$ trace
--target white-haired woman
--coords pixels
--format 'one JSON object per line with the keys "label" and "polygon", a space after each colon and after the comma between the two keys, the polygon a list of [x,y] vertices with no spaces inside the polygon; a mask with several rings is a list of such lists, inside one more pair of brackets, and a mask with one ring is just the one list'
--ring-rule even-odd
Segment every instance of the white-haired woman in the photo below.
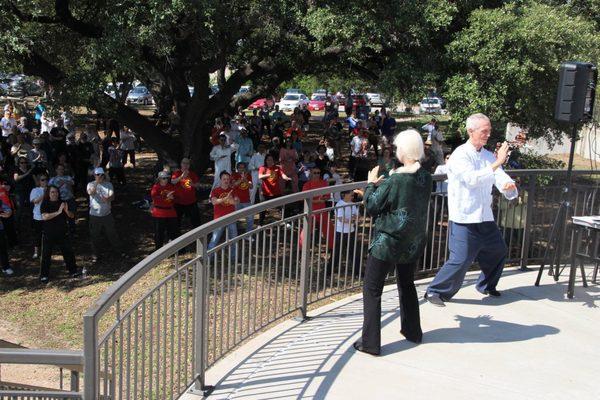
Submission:
{"label": "white-haired woman", "polygon": [[400,301],[401,325],[401,332],[409,341],[420,343],[422,339],[418,299],[414,282],[414,273],[417,259],[421,256],[426,238],[427,211],[432,189],[432,181],[431,174],[420,166],[419,160],[423,157],[423,140],[416,130],[407,130],[398,134],[393,142],[397,149],[396,156],[404,166],[391,170],[388,179],[379,174],[379,167],[375,167],[368,175],[368,183],[364,196],[364,201],[367,211],[375,220],[375,231],[369,250],[363,286],[364,316],[362,339],[354,343],[354,349],[374,355],[380,354],[381,306],[381,297],[385,279],[388,272],[395,268]]}

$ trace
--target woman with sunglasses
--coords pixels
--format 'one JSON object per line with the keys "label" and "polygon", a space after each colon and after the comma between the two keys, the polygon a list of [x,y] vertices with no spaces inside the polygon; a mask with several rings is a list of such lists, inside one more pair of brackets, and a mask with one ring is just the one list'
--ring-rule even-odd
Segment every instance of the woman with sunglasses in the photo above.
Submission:
{"label": "woman with sunglasses", "polygon": [[48,178],[46,174],[42,174],[37,177],[38,186],[32,189],[29,198],[32,205],[33,203],[33,219],[32,223],[34,244],[34,250],[33,259],[37,259],[40,254],[40,250],[42,242],[43,220],[41,212],[41,204],[47,194]]}
{"label": "woman with sunglasses", "polygon": [[60,201],[60,195],[58,187],[50,185],[48,187],[48,197],[42,201],[40,208],[41,214],[43,221],[42,254],[41,263],[40,280],[43,284],[48,282],[52,255],[54,247],[58,246],[61,250],[70,277],[75,278],[81,276],[81,272],[77,268],[75,258],[68,231],[67,218],[74,218],[74,213],[69,208],[67,202]]}

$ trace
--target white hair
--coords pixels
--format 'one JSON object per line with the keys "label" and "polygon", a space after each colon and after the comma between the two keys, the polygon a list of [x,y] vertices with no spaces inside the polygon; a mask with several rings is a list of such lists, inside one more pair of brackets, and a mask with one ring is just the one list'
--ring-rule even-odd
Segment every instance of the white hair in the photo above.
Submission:
{"label": "white hair", "polygon": [[467,118],[466,123],[466,127],[467,131],[471,131],[477,128],[482,120],[489,122],[489,117],[482,113],[475,113],[477,114],[473,114]]}
{"label": "white hair", "polygon": [[411,129],[400,132],[394,139],[394,145],[396,148],[396,156],[401,163],[405,159],[417,161],[421,160],[424,156],[424,149],[423,140],[420,134],[415,130]]}

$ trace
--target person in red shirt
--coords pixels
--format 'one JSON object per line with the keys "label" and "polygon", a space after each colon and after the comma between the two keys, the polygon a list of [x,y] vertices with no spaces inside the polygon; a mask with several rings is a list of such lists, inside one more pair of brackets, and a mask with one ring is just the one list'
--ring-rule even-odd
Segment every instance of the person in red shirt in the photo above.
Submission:
{"label": "person in red shirt", "polygon": [[153,185],[151,189],[152,206],[151,213],[154,221],[155,235],[155,248],[158,249],[162,247],[166,240],[174,240],[179,234],[177,215],[174,205],[175,195],[176,189],[174,185],[170,183],[170,174],[164,170],[158,173],[158,182]]}
{"label": "person in red shirt", "polygon": [[[212,190],[210,197],[211,202],[214,207],[214,220],[227,215],[235,211],[237,205],[241,201],[237,195],[236,188],[232,185],[231,176],[228,171],[222,171],[220,175],[220,184]],[[214,230],[208,245],[208,250],[214,248],[219,242],[225,228],[221,227]],[[237,224],[234,222],[226,226],[229,240],[237,237]]]}
{"label": "person in red shirt", "polygon": [[[263,166],[259,168],[259,172],[258,176],[261,181],[261,188],[264,199],[264,201],[270,200],[282,196],[282,179],[284,180],[291,181],[291,178],[287,176],[279,165],[276,165],[272,154],[267,154],[265,157],[265,162]],[[262,225],[267,211],[261,211],[259,219],[259,224]]]}
{"label": "person in red shirt", "polygon": [[180,163],[181,168],[173,173],[171,177],[171,182],[175,187],[175,197],[174,204],[178,219],[178,225],[181,226],[181,221],[184,216],[188,216],[193,229],[200,225],[200,216],[197,203],[196,192],[200,185],[198,176],[192,171],[190,171],[190,159],[184,157]]}
{"label": "person in red shirt", "polygon": [[298,138],[302,139],[303,135],[303,134],[302,130],[298,126],[296,120],[292,120],[291,122],[291,126],[285,131],[284,136],[285,137],[291,137],[291,136],[293,132],[297,133],[298,137]]}
{"label": "person in red shirt", "polygon": [[[239,199],[239,203],[237,205],[237,210],[246,208],[252,205],[250,199],[250,191],[253,187],[252,178],[251,174],[247,170],[246,162],[237,162],[237,172],[233,173],[231,177],[233,185],[236,191],[236,194]],[[249,215],[246,219],[246,232],[253,231],[254,215]],[[247,240],[251,240],[251,236],[247,236]]]}
{"label": "person in red shirt", "polygon": [[[318,224],[321,237],[326,240],[327,246],[331,249],[333,248],[334,240],[334,230],[330,223],[329,212],[319,212],[317,211],[326,208],[326,202],[330,197],[330,193],[322,195],[318,196],[312,198],[313,222],[312,220],[313,226]],[[302,191],[306,191],[328,187],[329,186],[327,181],[321,178],[321,170],[317,167],[313,167],[310,172],[310,179],[303,186]],[[304,232],[301,232],[300,239],[300,246],[302,245]]]}

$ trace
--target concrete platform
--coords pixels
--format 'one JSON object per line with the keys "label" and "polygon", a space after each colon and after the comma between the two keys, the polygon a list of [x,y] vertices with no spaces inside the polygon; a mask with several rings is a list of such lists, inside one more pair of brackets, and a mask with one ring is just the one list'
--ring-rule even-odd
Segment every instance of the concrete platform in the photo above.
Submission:
{"label": "concrete platform", "polygon": [[[578,281],[574,300],[566,299],[566,275],[557,283],[545,275],[539,288],[534,286],[535,272],[505,271],[498,288],[504,292],[501,298],[484,297],[473,288],[477,273],[468,274],[465,286],[445,308],[438,308],[421,301],[421,316],[425,342],[417,346],[403,339],[399,332],[398,296],[395,286],[386,286],[383,298],[382,356],[376,357],[356,352],[350,345],[359,337],[362,323],[362,299],[355,296],[312,312],[314,318],[303,323],[286,321],[250,342],[215,365],[207,374],[207,383],[216,385],[216,389],[209,399],[445,399],[600,399],[600,287],[596,284],[584,289]],[[417,288],[421,299],[429,280],[419,281]],[[186,400],[198,400],[199,396],[185,395]]]}

